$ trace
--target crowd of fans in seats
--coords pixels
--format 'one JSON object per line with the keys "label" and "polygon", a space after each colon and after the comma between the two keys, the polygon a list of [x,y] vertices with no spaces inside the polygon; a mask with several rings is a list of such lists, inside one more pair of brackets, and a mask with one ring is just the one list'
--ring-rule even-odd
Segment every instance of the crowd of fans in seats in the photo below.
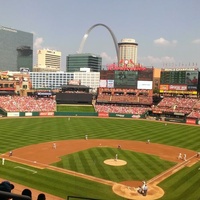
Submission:
{"label": "crowd of fans in seats", "polygon": [[48,111],[46,112],[52,111],[56,111],[56,102],[54,99],[50,98],[37,98],[37,99],[34,97],[26,96],[20,97],[22,96],[0,96],[0,107],[6,111],[9,112],[25,112],[44,111]]}
{"label": "crowd of fans in seats", "polygon": [[142,104],[151,105],[153,100],[151,94],[149,94],[149,90],[145,90],[129,89],[121,89],[115,88],[109,89],[111,88],[105,88],[104,90],[102,87],[97,98],[97,102],[103,102],[118,103],[137,104]]}
{"label": "crowd of fans in seats", "polygon": [[192,111],[188,116],[188,117],[195,118],[200,118],[200,101],[199,99],[193,107]]}
{"label": "crowd of fans in seats", "polygon": [[161,102],[156,106],[152,106],[152,111],[156,111],[157,112],[161,111],[162,112],[181,113],[186,114],[190,114],[192,110],[196,107],[196,111],[198,109],[200,109],[200,102],[198,105],[198,99],[194,98],[187,98],[181,97],[183,98],[177,97],[164,97]]}
{"label": "crowd of fans in seats", "polygon": [[143,107],[129,106],[125,106],[109,105],[108,104],[102,105],[97,105],[99,104],[95,105],[95,110],[96,112],[113,113],[130,114],[135,114],[139,115],[143,114],[151,108],[147,107]]}

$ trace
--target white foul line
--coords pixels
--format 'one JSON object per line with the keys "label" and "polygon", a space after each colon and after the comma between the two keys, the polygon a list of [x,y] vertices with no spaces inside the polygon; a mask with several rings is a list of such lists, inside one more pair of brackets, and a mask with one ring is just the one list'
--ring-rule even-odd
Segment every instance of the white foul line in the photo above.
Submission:
{"label": "white foul line", "polygon": [[30,171],[34,174],[38,172],[37,171],[29,169],[24,167],[18,166],[14,167],[15,168],[19,168],[25,170]]}

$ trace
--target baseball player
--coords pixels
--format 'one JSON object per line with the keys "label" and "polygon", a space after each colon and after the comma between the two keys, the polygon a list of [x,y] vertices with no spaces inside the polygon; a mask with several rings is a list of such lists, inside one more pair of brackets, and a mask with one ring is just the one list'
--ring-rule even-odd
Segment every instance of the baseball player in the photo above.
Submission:
{"label": "baseball player", "polygon": [[182,153],[179,153],[178,158],[179,159],[183,160],[182,159]]}
{"label": "baseball player", "polygon": [[53,143],[53,149],[56,149],[57,145],[56,147],[56,143]]}
{"label": "baseball player", "polygon": [[116,154],[115,159],[116,162],[118,159],[118,154]]}
{"label": "baseball player", "polygon": [[13,152],[11,150],[9,153],[9,157],[13,155]]}
{"label": "baseball player", "polygon": [[146,182],[144,181],[142,181],[143,185],[141,187],[143,191],[146,184]]}
{"label": "baseball player", "polygon": [[3,156],[2,161],[2,165],[6,164],[5,163],[5,158]]}
{"label": "baseball player", "polygon": [[85,135],[85,140],[88,140],[88,135]]}
{"label": "baseball player", "polygon": [[187,161],[186,157],[187,157],[185,153],[183,158],[185,162],[186,161]]}

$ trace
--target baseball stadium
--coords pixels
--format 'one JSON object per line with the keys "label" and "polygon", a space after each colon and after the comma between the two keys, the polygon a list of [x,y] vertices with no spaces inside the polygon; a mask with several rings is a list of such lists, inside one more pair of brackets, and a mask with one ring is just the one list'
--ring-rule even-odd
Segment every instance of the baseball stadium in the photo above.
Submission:
{"label": "baseball stadium", "polygon": [[138,66],[132,70],[119,70],[100,71],[100,85],[96,94],[92,94],[87,86],[72,84],[64,85],[58,92],[45,89],[39,91],[25,90],[15,93],[17,86],[26,82],[29,89],[31,82],[20,78],[9,80],[4,79],[0,80],[0,113],[1,117],[0,122],[1,131],[0,138],[0,156],[2,161],[0,165],[0,176],[1,182],[8,181],[15,186],[11,191],[0,191],[0,198],[31,199],[27,196],[20,194],[26,187],[32,191],[32,198],[36,199],[39,193],[44,193],[47,200],[141,200],[146,199],[175,200],[179,199],[194,200],[200,199],[199,185],[200,173],[199,153],[200,129],[199,71],[195,69],[185,69],[177,70],[161,69],[159,78],[155,78],[155,69]]}

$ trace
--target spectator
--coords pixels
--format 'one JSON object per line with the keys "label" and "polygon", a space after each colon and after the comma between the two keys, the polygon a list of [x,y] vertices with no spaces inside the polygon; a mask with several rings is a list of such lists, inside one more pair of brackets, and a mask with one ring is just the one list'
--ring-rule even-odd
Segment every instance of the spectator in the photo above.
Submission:
{"label": "spectator", "polygon": [[46,200],[46,198],[45,194],[41,193],[40,193],[37,198],[37,200]]}
{"label": "spectator", "polygon": [[3,181],[0,185],[0,191],[11,192],[12,189],[14,189],[14,185],[12,184],[8,181]]}
{"label": "spectator", "polygon": [[[4,182],[0,183],[0,191],[11,193],[11,190],[14,189],[14,185],[12,184],[8,181],[2,181]],[[5,196],[1,196],[1,200],[8,200],[11,199]]]}
{"label": "spectator", "polygon": [[26,188],[26,190],[25,188],[22,192],[22,195],[29,196],[31,198],[32,198],[32,194],[31,190]]}

